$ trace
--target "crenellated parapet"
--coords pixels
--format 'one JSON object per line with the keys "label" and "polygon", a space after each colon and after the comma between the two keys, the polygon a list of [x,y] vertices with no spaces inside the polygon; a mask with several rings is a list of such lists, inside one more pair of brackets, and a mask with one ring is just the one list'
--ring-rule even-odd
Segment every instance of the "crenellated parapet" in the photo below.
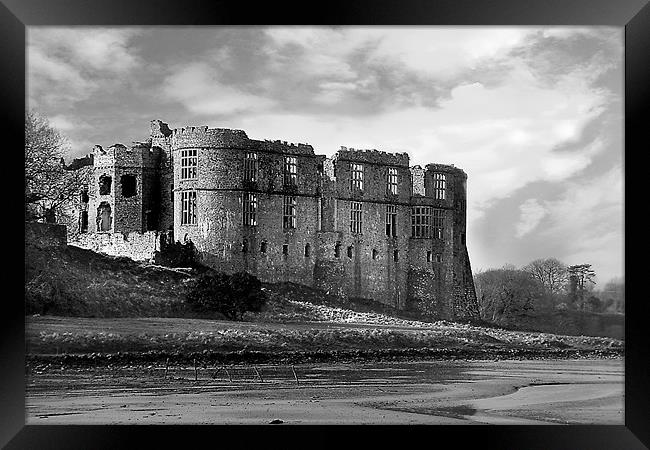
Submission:
{"label": "crenellated parapet", "polygon": [[237,130],[222,128],[215,128],[211,129],[206,126],[199,126],[195,127],[186,127],[173,129],[170,139],[171,145],[173,149],[184,148],[198,148],[202,147],[225,148],[240,148],[245,149],[250,148],[254,145],[243,130]]}
{"label": "crenellated parapet", "polygon": [[424,166],[428,172],[439,172],[452,174],[456,176],[459,176],[466,179],[467,175],[462,169],[458,168],[453,165],[449,165],[441,164],[431,163]]}
{"label": "crenellated parapet", "polygon": [[347,148],[342,146],[340,150],[335,153],[333,159],[343,161],[367,163],[396,166],[409,167],[409,158],[408,153],[391,153],[383,151],[375,150]]}
{"label": "crenellated parapet", "polygon": [[128,147],[120,143],[115,144],[105,149],[97,144],[93,150],[93,164],[95,168],[120,166],[123,167],[136,167],[156,169],[158,167],[161,151],[159,147],[151,147],[150,142],[134,142],[132,146]]}
{"label": "crenellated parapet", "polygon": [[177,128],[171,131],[170,141],[172,149],[189,148],[217,148],[238,149],[283,154],[305,156],[315,156],[314,150],[311,145],[300,143],[290,143],[286,141],[274,140],[258,140],[250,139],[243,130],[239,130],[223,128],[209,128],[205,126]]}
{"label": "crenellated parapet", "polygon": [[296,144],[278,140],[270,141],[272,140],[266,140],[262,141],[252,141],[258,143],[258,149],[262,151],[285,154],[307,156],[315,156],[314,150],[312,146],[308,144],[304,144],[300,143]]}

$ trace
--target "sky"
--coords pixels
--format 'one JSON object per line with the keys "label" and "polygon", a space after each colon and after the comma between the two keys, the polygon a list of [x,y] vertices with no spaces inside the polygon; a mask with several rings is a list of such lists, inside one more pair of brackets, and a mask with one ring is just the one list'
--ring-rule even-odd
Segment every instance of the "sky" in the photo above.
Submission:
{"label": "sky", "polygon": [[520,267],[536,259],[554,257],[569,265],[591,263],[600,285],[624,275],[623,232],[624,197],[623,118],[623,27],[415,27],[411,26],[317,27],[280,26],[266,27],[28,27],[27,31],[27,103],[69,139],[68,158],[85,156],[95,144],[105,146],[147,139],[150,119],[161,119],[172,127],[203,126],[243,129],[250,138],[313,144],[316,153],[332,156],[341,146],[409,153],[411,165],[432,163],[453,164],[468,173],[467,245],[474,272],[511,264]]}

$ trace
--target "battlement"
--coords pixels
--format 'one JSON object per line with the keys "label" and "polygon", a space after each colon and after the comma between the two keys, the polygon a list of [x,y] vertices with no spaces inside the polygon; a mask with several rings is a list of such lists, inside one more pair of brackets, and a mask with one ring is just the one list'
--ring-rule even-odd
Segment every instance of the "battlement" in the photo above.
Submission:
{"label": "battlement", "polygon": [[436,172],[441,172],[452,173],[456,175],[462,176],[467,179],[467,174],[463,170],[452,165],[438,164],[434,163],[430,163],[425,166],[427,171]]}
{"label": "battlement", "polygon": [[187,126],[189,127],[176,128],[172,130],[171,139],[172,148],[195,147],[214,147],[221,148],[225,147],[244,148],[249,148],[252,144],[252,142],[243,130],[237,130],[222,128],[209,128],[206,126]]}
{"label": "battlement", "polygon": [[106,149],[99,145],[94,146],[92,155],[93,165],[97,167],[101,167],[118,165],[129,166],[156,167],[159,162],[160,154],[160,149],[156,147],[152,147],[150,142],[133,142],[132,146],[128,147],[121,143],[117,143],[112,145]]}
{"label": "battlement", "polygon": [[314,150],[312,146],[308,144],[299,143],[297,144],[279,140],[266,140],[262,141],[255,141],[259,146],[258,148],[263,151],[267,151],[276,153],[295,154],[307,156],[315,156]]}
{"label": "battlement", "polygon": [[356,162],[363,162],[387,165],[408,167],[409,163],[409,158],[408,153],[391,153],[374,149],[357,149],[341,146],[341,149],[335,153],[333,159],[338,160]]}

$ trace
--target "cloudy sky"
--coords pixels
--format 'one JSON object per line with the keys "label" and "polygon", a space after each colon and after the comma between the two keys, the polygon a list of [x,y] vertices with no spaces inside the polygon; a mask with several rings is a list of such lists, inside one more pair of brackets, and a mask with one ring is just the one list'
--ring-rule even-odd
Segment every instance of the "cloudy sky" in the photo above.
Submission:
{"label": "cloudy sky", "polygon": [[70,140],[69,158],[87,155],[94,144],[108,145],[146,139],[150,119],[160,119],[175,127],[198,125],[243,129],[253,139],[275,139],[312,144],[317,153],[331,156],[341,146],[409,153],[412,165],[433,162],[457,165],[468,173],[468,246],[474,271],[510,264],[521,266],[537,258],[556,257],[568,264],[591,263],[601,284],[623,274],[623,28],[436,27],[238,27],[52,28],[28,26],[27,91],[28,105],[42,113]]}

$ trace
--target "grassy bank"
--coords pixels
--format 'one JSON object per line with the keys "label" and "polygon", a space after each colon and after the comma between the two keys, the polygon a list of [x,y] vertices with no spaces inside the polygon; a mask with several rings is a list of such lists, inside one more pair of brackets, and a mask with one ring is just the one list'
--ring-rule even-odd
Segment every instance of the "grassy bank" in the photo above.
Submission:
{"label": "grassy bank", "polygon": [[191,361],[194,357],[204,361],[225,363],[291,361],[296,362],[359,359],[426,358],[436,359],[459,358],[475,359],[498,358],[546,358],[617,357],[623,354],[623,342],[613,339],[516,332],[441,322],[431,324],[406,322],[399,325],[321,322],[282,324],[246,322],[238,323],[198,319],[168,319],[162,318],[132,319],[87,319],[56,317],[28,317],[26,321],[27,352],[32,361],[58,361],[73,363],[159,362],[168,358]]}

